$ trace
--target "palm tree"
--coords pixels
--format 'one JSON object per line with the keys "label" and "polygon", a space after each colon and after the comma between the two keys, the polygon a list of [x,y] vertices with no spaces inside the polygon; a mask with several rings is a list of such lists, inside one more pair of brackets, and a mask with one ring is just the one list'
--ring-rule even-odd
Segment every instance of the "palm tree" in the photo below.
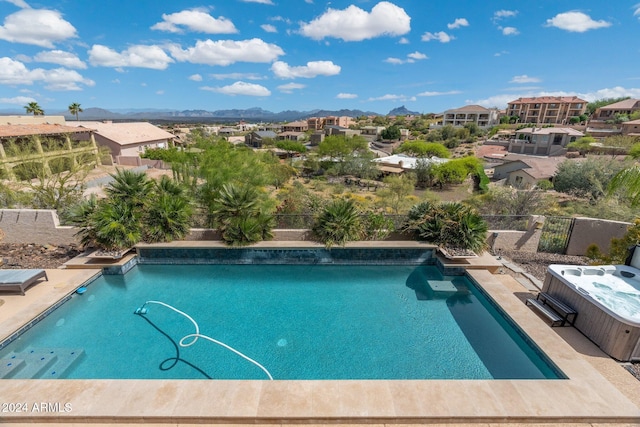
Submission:
{"label": "palm tree", "polygon": [[274,216],[263,211],[260,202],[260,194],[255,187],[248,185],[225,184],[214,199],[215,207],[211,210],[210,218],[218,227],[225,242],[231,245],[245,245],[267,239],[272,238],[271,230],[274,226]]}
{"label": "palm tree", "polygon": [[71,114],[76,116],[76,119],[78,122],[79,118],[79,113],[83,112],[83,110],[80,105],[79,103],[73,103],[69,105],[68,110]]}
{"label": "palm tree", "polygon": [[610,196],[616,192],[621,190],[630,200],[631,204],[634,207],[640,205],[640,166],[634,165],[620,171],[614,176],[610,182],[607,194]]}
{"label": "palm tree", "polygon": [[34,101],[35,102],[31,102],[27,104],[29,105],[24,106],[26,113],[31,114],[35,116],[40,115],[44,115],[44,110],[40,107],[38,103]]}
{"label": "palm tree", "polygon": [[329,248],[335,244],[344,246],[347,241],[359,240],[362,235],[362,225],[360,219],[360,213],[352,199],[336,199],[328,204],[316,220],[312,230],[317,237]]}
{"label": "palm tree", "polygon": [[125,169],[118,169],[115,174],[111,174],[113,180],[105,189],[106,194],[112,199],[121,201],[126,203],[137,209],[139,209],[143,207],[153,187],[153,183],[144,172],[136,172]]}

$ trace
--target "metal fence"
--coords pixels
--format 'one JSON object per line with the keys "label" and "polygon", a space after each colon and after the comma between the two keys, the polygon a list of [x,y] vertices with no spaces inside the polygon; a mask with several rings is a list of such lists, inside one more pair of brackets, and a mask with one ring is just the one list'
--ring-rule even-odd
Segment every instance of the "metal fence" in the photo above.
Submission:
{"label": "metal fence", "polygon": [[570,238],[574,223],[574,218],[568,217],[546,217],[542,230],[540,241],[539,240],[538,252],[543,252],[563,254],[566,253],[567,246]]}

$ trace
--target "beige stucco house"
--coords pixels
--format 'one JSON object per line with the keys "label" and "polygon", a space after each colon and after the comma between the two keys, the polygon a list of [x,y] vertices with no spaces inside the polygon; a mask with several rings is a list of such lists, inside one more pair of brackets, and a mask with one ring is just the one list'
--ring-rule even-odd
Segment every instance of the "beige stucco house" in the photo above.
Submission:
{"label": "beige stucco house", "polygon": [[173,144],[175,135],[147,122],[121,123],[116,123],[109,121],[100,122],[98,121],[75,121],[67,123],[69,125],[94,130],[95,139],[98,145],[108,147],[110,151],[115,164],[123,164],[123,162],[128,162],[128,158],[138,158],[146,150],[150,148],[167,148]]}
{"label": "beige stucco house", "polygon": [[566,146],[570,143],[584,136],[582,132],[569,128],[546,127],[544,128],[530,127],[517,130],[515,134],[515,138],[510,139],[508,149],[509,153],[514,153],[541,156],[553,156],[564,155],[566,152]]}

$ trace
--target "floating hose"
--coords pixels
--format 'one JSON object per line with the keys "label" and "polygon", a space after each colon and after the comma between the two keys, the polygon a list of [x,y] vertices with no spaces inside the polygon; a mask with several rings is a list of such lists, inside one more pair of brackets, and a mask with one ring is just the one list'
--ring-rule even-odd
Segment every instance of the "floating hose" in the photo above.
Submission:
{"label": "floating hose", "polygon": [[170,309],[191,321],[195,328],[195,333],[183,336],[179,341],[179,345],[182,347],[189,347],[197,342],[198,338],[202,338],[229,350],[260,368],[267,375],[270,380],[274,380],[272,376],[266,368],[256,361],[228,345],[211,337],[201,334],[200,335],[199,326],[195,320],[186,313],[170,305],[163,302],[150,300],[145,302],[143,305],[135,310],[134,314],[142,315],[147,314],[147,310],[145,306],[148,304],[155,304],[163,306]]}

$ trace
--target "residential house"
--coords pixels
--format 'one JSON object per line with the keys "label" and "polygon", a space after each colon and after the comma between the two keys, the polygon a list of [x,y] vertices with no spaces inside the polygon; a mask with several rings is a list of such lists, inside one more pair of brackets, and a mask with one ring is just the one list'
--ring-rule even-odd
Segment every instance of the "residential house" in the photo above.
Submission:
{"label": "residential house", "polygon": [[568,124],[571,117],[576,117],[585,114],[588,102],[575,96],[544,96],[542,97],[520,98],[508,103],[506,113],[509,116],[515,116],[519,117],[521,123],[560,124]]}
{"label": "residential house", "polygon": [[386,128],[382,126],[363,126],[365,127],[361,127],[361,135],[371,141],[379,139],[383,130]]}
{"label": "residential house", "polygon": [[629,133],[627,121],[626,123],[616,119],[621,116],[627,116],[640,111],[640,99],[628,99],[598,108],[594,113],[588,123],[587,132],[590,136],[597,138],[604,138],[610,136],[625,134]]}
{"label": "residential house", "polygon": [[277,138],[277,134],[272,131],[255,131],[246,135],[244,140],[246,145],[255,148],[262,148],[266,141],[267,140],[275,141]]}
{"label": "residential house", "polygon": [[490,109],[477,105],[468,105],[461,108],[446,110],[443,115],[441,125],[451,125],[457,127],[462,127],[467,124],[472,123],[476,124],[478,127],[485,128],[491,127],[499,123],[499,110],[495,109]]}
{"label": "residential house", "polygon": [[359,130],[355,130],[334,125],[327,125],[324,129],[326,136],[333,135],[337,135],[347,137],[352,137],[358,135],[362,132]]}
{"label": "residential house", "polygon": [[505,179],[508,184],[516,188],[525,189],[533,188],[541,181],[545,180],[552,181],[557,171],[558,165],[564,161],[574,161],[563,157],[544,157],[510,154],[503,158],[503,163],[494,167],[493,180],[500,180]]}
{"label": "residential house", "polygon": [[166,131],[148,122],[116,123],[109,121],[73,121],[67,123],[71,126],[94,130],[95,139],[98,145],[108,147],[110,151],[114,163],[119,164],[136,165],[140,164],[140,154],[151,148],[167,148],[172,145],[175,137],[172,133]]}
{"label": "residential house", "polygon": [[321,130],[328,126],[335,126],[347,128],[355,123],[354,119],[350,117],[346,116],[328,116],[326,117],[312,117],[307,120],[308,129],[315,130]]}
{"label": "residential house", "polygon": [[308,123],[305,121],[296,121],[294,122],[287,123],[282,126],[283,133],[284,132],[304,132],[308,130],[309,128]]}
{"label": "residential house", "polygon": [[277,140],[281,140],[304,141],[306,137],[306,133],[304,132],[287,131],[277,134]]}
{"label": "residential house", "polygon": [[546,127],[544,128],[530,127],[517,130],[514,138],[509,140],[508,152],[515,153],[540,156],[557,156],[566,154],[566,146],[584,135],[583,133],[571,128],[566,128]]}
{"label": "residential house", "polygon": [[628,136],[640,137],[640,119],[638,120],[629,121],[622,123],[621,128],[622,126],[622,134]]}
{"label": "residential house", "polygon": [[591,120],[600,121],[614,120],[617,115],[626,115],[628,116],[636,112],[640,111],[640,99],[627,99],[625,100],[610,104],[596,109],[591,119]]}
{"label": "residential house", "polygon": [[[42,117],[31,124],[0,124],[0,179],[16,180],[31,179],[33,175],[21,166],[26,163],[38,163],[46,173],[67,170],[74,164],[99,164],[100,160],[93,130],[68,126],[61,124],[44,123]],[[6,123],[6,115],[0,123]],[[27,143],[32,149],[25,150]]]}

